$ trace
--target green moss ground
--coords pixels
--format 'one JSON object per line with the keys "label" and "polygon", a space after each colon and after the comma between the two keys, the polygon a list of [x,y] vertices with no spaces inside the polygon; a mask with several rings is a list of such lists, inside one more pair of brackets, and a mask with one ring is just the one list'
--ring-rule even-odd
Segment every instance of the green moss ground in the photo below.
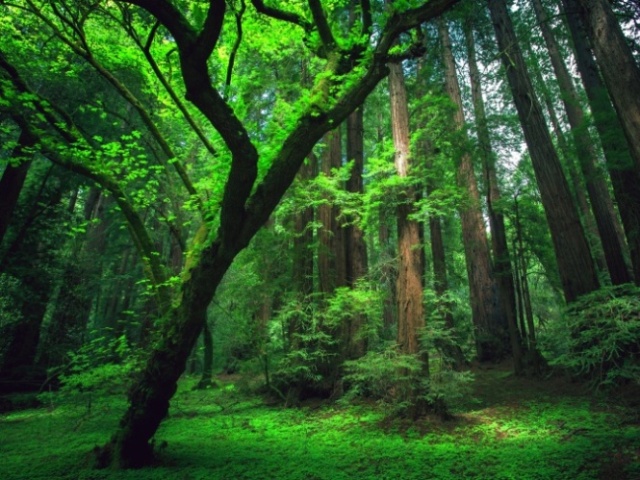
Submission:
{"label": "green moss ground", "polygon": [[157,436],[160,449],[158,466],[130,472],[99,471],[90,469],[92,447],[104,442],[115,429],[125,402],[120,398],[114,397],[95,402],[89,415],[83,405],[56,405],[54,398],[53,407],[18,411],[0,416],[0,479],[289,479],[293,480],[412,479],[515,479],[519,480],[640,479],[640,425],[637,408],[576,392],[577,387],[552,381],[526,381],[514,378],[499,370],[479,372],[475,395],[459,407],[455,421],[444,422],[434,419],[423,419],[417,422],[385,420],[384,413],[374,405],[342,406],[316,404],[294,409],[266,405],[262,400],[242,395],[230,384],[219,390],[191,391],[193,381],[186,379],[172,403],[171,416],[163,424]]}

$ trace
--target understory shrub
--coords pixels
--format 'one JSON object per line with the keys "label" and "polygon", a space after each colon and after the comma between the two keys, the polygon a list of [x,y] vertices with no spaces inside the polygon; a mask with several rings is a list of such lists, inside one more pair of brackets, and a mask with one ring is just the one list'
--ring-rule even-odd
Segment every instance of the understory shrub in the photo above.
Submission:
{"label": "understory shrub", "polygon": [[561,321],[548,326],[542,333],[540,337],[541,346],[550,364],[566,368],[576,376],[585,378],[597,386],[613,386],[630,382],[640,384],[640,288],[630,284],[606,287],[582,297],[568,306]]}
{"label": "understory shrub", "polygon": [[60,384],[59,392],[48,392],[43,394],[41,399],[49,404],[56,402],[84,406],[89,413],[96,400],[113,394],[124,393],[131,383],[134,373],[140,370],[142,361],[142,351],[131,346],[125,335],[110,339],[103,336],[95,338],[81,347],[77,352],[68,353],[70,360],[62,371],[55,372],[58,376]]}
{"label": "understory shrub", "polygon": [[346,374],[343,380],[350,386],[345,401],[359,396],[377,400],[389,416],[403,416],[424,410],[423,405],[446,417],[451,406],[455,404],[469,392],[472,376],[471,372],[459,372],[447,367],[447,363],[441,362],[426,375],[424,369],[423,361],[416,355],[400,353],[394,344],[380,351],[373,351],[356,360],[348,361],[344,363]]}

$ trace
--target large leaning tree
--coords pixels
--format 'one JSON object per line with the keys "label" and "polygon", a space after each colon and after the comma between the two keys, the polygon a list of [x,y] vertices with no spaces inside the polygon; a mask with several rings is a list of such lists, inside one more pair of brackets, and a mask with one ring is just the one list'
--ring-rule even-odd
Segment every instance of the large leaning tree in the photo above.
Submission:
{"label": "large leaning tree", "polygon": [[[176,281],[168,282],[170,267],[163,264],[135,202],[126,194],[117,175],[100,163],[104,150],[53,101],[42,98],[9,52],[0,51],[0,82],[3,112],[8,113],[17,127],[38,140],[35,148],[44,157],[91,179],[112,195],[123,214],[145,266],[155,297],[160,319],[156,339],[143,368],[129,394],[129,406],[111,440],[98,452],[100,465],[121,468],[141,467],[151,461],[153,454],[152,438],[165,416],[188,357],[205,323],[206,311],[224,275],[239,252],[244,249],[267,220],[293,180],[300,166],[322,136],[345,120],[388,73],[388,63],[423,53],[414,41],[413,28],[438,16],[455,4],[458,0],[395,1],[388,4],[366,0],[346,2],[296,1],[292,2],[251,0],[252,15],[263,19],[268,28],[298,32],[291,41],[299,42],[306,58],[316,65],[314,76],[292,104],[295,120],[289,122],[273,137],[254,134],[234,111],[233,99],[226,98],[228,83],[211,73],[212,60],[226,30],[241,27],[242,20],[237,3],[218,0],[187,2],[180,0],[131,0],[115,2],[89,1],[85,2],[18,0],[9,4],[21,15],[26,11],[45,26],[74,53],[93,67],[136,110],[139,106],[134,95],[101,65],[88,40],[88,19],[95,11],[113,8],[138,16],[153,25],[153,33],[176,46],[185,96],[222,139],[224,152],[210,150],[211,162],[218,155],[228,158],[220,201],[209,202],[198,193],[171,152],[158,141],[170,165],[175,167],[203,221],[189,241],[187,259]],[[115,35],[123,35],[127,24],[106,23]],[[357,13],[345,27],[343,14],[346,7]],[[141,108],[142,121],[153,135],[154,125]],[[147,47],[146,51],[149,69],[158,68]],[[53,13],[53,17],[43,13],[46,7]],[[257,91],[254,98],[260,99],[263,92]]]}

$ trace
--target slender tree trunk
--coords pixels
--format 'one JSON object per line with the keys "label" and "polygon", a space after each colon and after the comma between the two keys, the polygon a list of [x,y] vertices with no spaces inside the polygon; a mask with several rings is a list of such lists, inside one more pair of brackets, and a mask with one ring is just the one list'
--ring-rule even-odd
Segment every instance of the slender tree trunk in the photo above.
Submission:
{"label": "slender tree trunk", "polygon": [[[418,354],[420,350],[419,333],[425,324],[424,316],[422,278],[423,268],[421,261],[419,227],[417,222],[409,219],[415,199],[415,194],[411,188],[407,187],[397,208],[399,267],[397,285],[398,325],[397,340],[401,353]],[[395,151],[395,165],[398,176],[404,179],[408,176],[411,164],[409,137],[409,120],[406,89],[401,63],[391,63],[389,67],[389,80],[392,132]]]}
{"label": "slender tree trunk", "polygon": [[618,234],[620,230],[616,225],[617,220],[607,186],[601,172],[597,166],[597,155],[584,118],[584,113],[577,93],[552,31],[548,24],[548,19],[540,0],[532,0],[533,5],[560,89],[563,103],[571,129],[579,161],[586,184],[587,190],[602,246],[611,282],[615,285],[630,282],[631,278],[623,257],[624,246]]}
{"label": "slender tree trunk", "polygon": [[581,18],[581,9],[577,0],[562,0],[563,5],[575,48],[577,65],[592,111],[595,125],[599,135],[611,178],[614,193],[627,240],[635,282],[640,285],[640,167],[640,158],[633,159],[627,143],[624,139],[624,133],[618,117],[612,105],[606,88],[603,84],[596,64],[588,44],[587,34]]}
{"label": "slender tree trunk", "polygon": [[598,289],[598,280],[588,244],[577,213],[573,204],[569,188],[545,123],[541,108],[533,89],[525,63],[517,41],[511,20],[504,0],[488,0],[488,3],[502,58],[533,164],[539,190],[552,237],[565,298],[567,302],[572,302],[579,296]]}
{"label": "slender tree trunk", "polygon": [[[493,277],[490,254],[480,204],[480,196],[470,153],[465,149],[456,161],[458,187],[467,194],[460,211],[464,248],[469,285],[473,324],[475,329],[477,356],[479,361],[495,361],[504,358],[510,348],[509,344],[507,318],[498,297],[498,289]],[[456,106],[453,119],[462,144],[469,139],[464,131],[465,123],[462,101],[448,29],[444,20],[441,17],[438,21],[439,34],[443,48],[443,61],[445,68],[445,87],[450,98]]]}

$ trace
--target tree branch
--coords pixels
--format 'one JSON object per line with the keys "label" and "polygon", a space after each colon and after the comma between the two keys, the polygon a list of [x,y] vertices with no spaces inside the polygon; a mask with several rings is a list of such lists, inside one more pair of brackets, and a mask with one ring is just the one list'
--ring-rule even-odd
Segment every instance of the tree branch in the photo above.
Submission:
{"label": "tree branch", "polygon": [[317,27],[320,38],[324,46],[329,50],[334,50],[336,43],[329,25],[325,14],[319,0],[308,0],[308,4],[310,8],[315,25]]}
{"label": "tree branch", "polygon": [[258,12],[275,19],[284,21],[302,27],[306,33],[310,33],[313,29],[313,24],[309,22],[300,15],[273,7],[266,6],[263,0],[251,0],[251,2]]}

